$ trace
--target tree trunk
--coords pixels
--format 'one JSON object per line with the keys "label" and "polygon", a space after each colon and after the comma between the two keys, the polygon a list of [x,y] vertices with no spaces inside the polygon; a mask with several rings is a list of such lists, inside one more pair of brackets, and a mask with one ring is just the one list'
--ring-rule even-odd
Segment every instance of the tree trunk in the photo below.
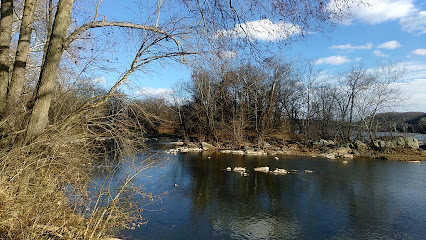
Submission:
{"label": "tree trunk", "polygon": [[349,118],[349,124],[348,128],[347,139],[345,140],[350,140],[351,138],[351,134],[352,128],[351,130],[353,119],[353,115],[354,103],[355,93],[353,89],[350,97],[351,99],[350,115]]}
{"label": "tree trunk", "polygon": [[12,75],[8,91],[7,98],[7,107],[9,111],[18,104],[20,96],[21,96],[24,82],[27,62],[30,46],[31,35],[33,28],[34,16],[36,0],[26,0],[24,9],[17,48]]}
{"label": "tree trunk", "polygon": [[9,79],[9,66],[10,44],[12,31],[13,15],[13,0],[1,0],[1,9],[0,32],[0,114],[2,114],[6,106],[7,91]]}
{"label": "tree trunk", "polygon": [[48,123],[48,114],[55,85],[55,83],[58,72],[60,62],[64,49],[63,45],[66,38],[68,29],[71,23],[71,13],[74,0],[59,0],[48,47],[41,71],[34,98],[34,105],[32,110],[28,127],[26,139],[29,140],[41,134],[47,125]]}

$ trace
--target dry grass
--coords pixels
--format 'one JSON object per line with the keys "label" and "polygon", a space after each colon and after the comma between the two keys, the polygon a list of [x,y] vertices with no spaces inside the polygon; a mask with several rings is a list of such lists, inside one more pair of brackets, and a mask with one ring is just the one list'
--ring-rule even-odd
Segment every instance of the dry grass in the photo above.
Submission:
{"label": "dry grass", "polygon": [[119,111],[105,118],[105,109],[100,108],[74,123],[67,123],[66,127],[59,122],[48,128],[45,133],[27,145],[13,144],[17,136],[11,134],[0,142],[1,147],[0,154],[0,239],[99,239],[113,235],[118,230],[124,228],[132,228],[142,223],[141,210],[133,201],[136,195],[152,198],[133,185],[135,177],[142,172],[147,170],[152,164],[146,164],[140,165],[135,163],[133,169],[126,175],[121,175],[120,181],[112,187],[111,182],[117,178],[117,157],[111,164],[103,184],[89,192],[94,161],[108,153],[102,140],[109,139],[115,139],[115,150],[116,157],[126,155],[126,161],[134,161],[136,152],[134,143],[139,143],[141,134],[134,130],[140,127],[133,121],[125,117],[129,115]]}

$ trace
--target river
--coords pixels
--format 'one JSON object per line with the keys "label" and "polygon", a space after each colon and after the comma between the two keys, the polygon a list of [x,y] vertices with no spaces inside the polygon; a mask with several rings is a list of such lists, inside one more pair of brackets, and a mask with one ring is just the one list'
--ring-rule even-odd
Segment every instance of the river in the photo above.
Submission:
{"label": "river", "polygon": [[[157,158],[162,159],[156,167],[151,168],[140,177],[137,183],[144,186],[145,191],[163,195],[152,202],[144,205],[143,217],[149,222],[141,227],[120,233],[120,237],[127,239],[424,239],[426,235],[426,163],[417,164],[411,163],[361,159],[348,160],[348,164],[343,164],[341,160],[301,157],[282,157],[278,160],[271,156],[250,157],[216,153],[185,153],[174,155],[161,154],[166,144],[152,145],[151,153],[158,152]],[[269,166],[272,170],[276,168],[294,169],[299,171],[286,175],[274,175],[266,173],[254,172],[254,167]],[[228,166],[233,167],[240,166],[249,168],[249,175],[244,177],[237,173],[224,170]],[[307,168],[314,173],[304,173]]]}

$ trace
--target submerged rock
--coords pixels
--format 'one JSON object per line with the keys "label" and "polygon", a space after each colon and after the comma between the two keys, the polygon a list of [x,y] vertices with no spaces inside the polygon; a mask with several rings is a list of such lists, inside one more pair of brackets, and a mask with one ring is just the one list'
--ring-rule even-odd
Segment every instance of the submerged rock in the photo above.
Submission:
{"label": "submerged rock", "polygon": [[273,171],[272,172],[273,174],[278,175],[285,175],[289,173],[286,169],[281,169],[277,168]]}
{"label": "submerged rock", "polygon": [[234,167],[233,171],[236,172],[246,172],[246,168],[242,167]]}
{"label": "submerged rock", "polygon": [[269,171],[269,167],[265,166],[266,167],[258,167],[253,169],[257,172],[261,172],[268,173]]}
{"label": "submerged rock", "polygon": [[253,156],[260,155],[266,155],[267,153],[263,151],[265,150],[254,148],[247,148],[244,153],[246,155],[255,155]]}
{"label": "submerged rock", "polygon": [[240,150],[235,150],[230,152],[233,154],[240,155],[244,155],[244,151]]}

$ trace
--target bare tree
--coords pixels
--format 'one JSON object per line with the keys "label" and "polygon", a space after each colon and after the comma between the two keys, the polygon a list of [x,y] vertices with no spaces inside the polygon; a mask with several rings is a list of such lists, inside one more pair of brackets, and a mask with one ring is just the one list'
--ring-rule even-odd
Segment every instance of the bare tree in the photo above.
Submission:
{"label": "bare tree", "polygon": [[376,115],[381,112],[391,109],[399,105],[403,98],[399,89],[397,83],[403,76],[405,73],[404,67],[398,63],[392,63],[386,64],[380,63],[371,74],[368,88],[364,89],[359,97],[355,99],[355,106],[363,124],[368,132],[369,139],[372,143],[375,138],[375,129]]}
{"label": "bare tree", "polygon": [[359,65],[354,65],[350,71],[342,76],[339,80],[340,85],[346,97],[344,100],[345,102],[342,103],[342,120],[346,117],[347,111],[349,115],[347,131],[345,137],[348,141],[352,136],[352,127],[354,117],[355,103],[356,99],[358,98],[360,93],[365,90],[370,86],[373,79],[368,72],[363,66]]}

